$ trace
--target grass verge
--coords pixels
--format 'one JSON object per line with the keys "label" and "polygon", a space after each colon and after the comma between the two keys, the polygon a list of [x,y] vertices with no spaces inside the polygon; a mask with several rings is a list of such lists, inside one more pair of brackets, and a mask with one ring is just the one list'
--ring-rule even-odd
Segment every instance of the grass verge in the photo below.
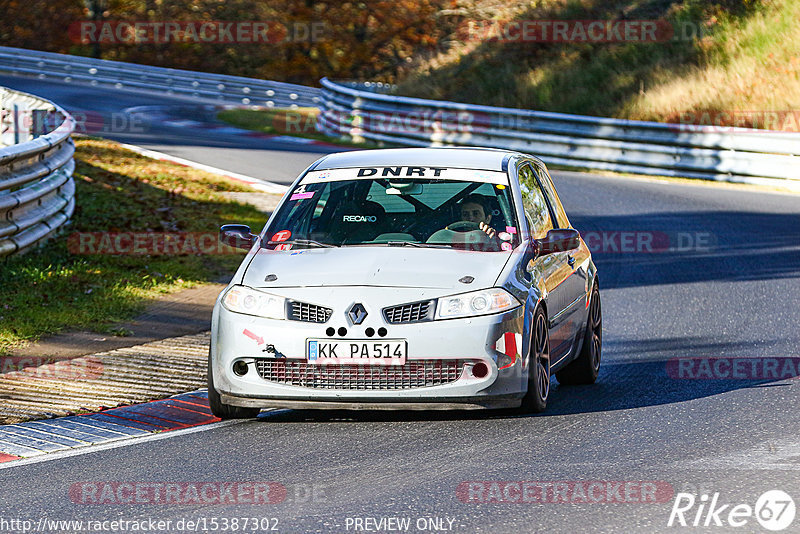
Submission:
{"label": "grass verge", "polygon": [[122,148],[114,142],[93,138],[76,139],[76,210],[70,225],[63,235],[26,254],[0,259],[0,354],[7,353],[11,347],[66,329],[90,329],[112,335],[126,335],[113,324],[135,316],[151,300],[160,295],[225,277],[236,269],[243,254],[141,255],[78,254],[68,246],[68,236],[76,232],[207,232],[215,236],[221,224],[239,222],[260,229],[266,220],[265,215],[252,207],[227,200],[220,194],[229,191],[252,191],[247,186],[216,175],[171,163],[148,158]]}
{"label": "grass verge", "polygon": [[[800,88],[800,0],[668,0],[660,2],[632,2],[628,0],[585,0],[580,2],[545,0],[528,4],[498,3],[500,12],[496,16],[467,13],[465,18],[526,21],[623,20],[658,20],[675,32],[656,42],[565,42],[521,41],[503,42],[484,38],[465,39],[457,34],[440,43],[440,52],[431,58],[422,57],[400,80],[397,93],[410,96],[538,110],[656,121],[746,126],[797,131],[796,117]],[[784,111],[789,118],[770,119],[759,111]]]}

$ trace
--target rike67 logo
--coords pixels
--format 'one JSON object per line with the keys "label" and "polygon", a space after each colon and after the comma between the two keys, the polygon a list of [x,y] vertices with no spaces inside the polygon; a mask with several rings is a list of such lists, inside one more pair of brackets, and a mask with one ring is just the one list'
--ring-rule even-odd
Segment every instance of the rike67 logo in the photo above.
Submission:
{"label": "rike67 logo", "polygon": [[796,505],[792,497],[782,490],[770,490],[763,493],[756,501],[754,507],[746,503],[737,504],[720,502],[720,493],[715,493],[710,497],[706,494],[699,496],[692,493],[677,493],[668,521],[667,526],[716,527],[749,527],[748,532],[754,529],[753,518],[763,528],[770,531],[784,531],[793,523],[796,513]]}

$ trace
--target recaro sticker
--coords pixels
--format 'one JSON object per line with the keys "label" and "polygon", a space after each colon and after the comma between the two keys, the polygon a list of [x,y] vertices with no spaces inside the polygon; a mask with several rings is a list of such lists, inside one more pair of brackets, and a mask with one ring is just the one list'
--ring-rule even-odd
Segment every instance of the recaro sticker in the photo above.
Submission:
{"label": "recaro sticker", "polygon": [[342,219],[344,223],[345,222],[368,223],[373,223],[377,222],[377,217],[373,215],[343,215]]}

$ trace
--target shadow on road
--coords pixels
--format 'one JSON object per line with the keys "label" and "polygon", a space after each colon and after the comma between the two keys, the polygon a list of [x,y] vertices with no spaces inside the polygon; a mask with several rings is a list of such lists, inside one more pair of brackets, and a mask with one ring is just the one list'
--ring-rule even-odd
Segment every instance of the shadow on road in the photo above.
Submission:
{"label": "shadow on road", "polygon": [[572,217],[571,221],[574,227],[580,230],[591,249],[600,274],[602,288],[618,288],[657,285],[666,285],[706,281],[763,280],[800,277],[800,214],[763,213],[728,211],[689,212],[665,212],[610,216]]}
{"label": "shadow on road", "polygon": [[[740,389],[764,387],[784,387],[789,385],[773,379],[691,379],[675,378],[673,374],[668,372],[668,359],[653,359],[641,362],[608,363],[602,368],[597,383],[587,386],[562,386],[554,378],[546,412],[542,414],[522,414],[515,410],[437,411],[357,411],[335,410],[285,410],[263,413],[259,419],[265,422],[296,423],[314,422],[318,423],[347,422],[357,423],[372,422],[429,421],[503,419],[523,417],[547,417],[633,409],[673,404],[721,394]],[[792,378],[797,378],[800,374],[799,368]]]}

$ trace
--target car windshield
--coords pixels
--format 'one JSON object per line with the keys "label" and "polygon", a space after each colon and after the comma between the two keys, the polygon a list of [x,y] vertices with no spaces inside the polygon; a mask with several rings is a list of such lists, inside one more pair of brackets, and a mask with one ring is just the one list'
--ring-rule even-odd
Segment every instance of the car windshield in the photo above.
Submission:
{"label": "car windshield", "polygon": [[309,173],[291,193],[279,210],[265,234],[262,246],[280,250],[301,247],[348,246],[396,246],[450,248],[489,252],[510,251],[518,244],[517,219],[507,174],[498,172],[422,167],[379,167],[364,169],[339,169]]}

